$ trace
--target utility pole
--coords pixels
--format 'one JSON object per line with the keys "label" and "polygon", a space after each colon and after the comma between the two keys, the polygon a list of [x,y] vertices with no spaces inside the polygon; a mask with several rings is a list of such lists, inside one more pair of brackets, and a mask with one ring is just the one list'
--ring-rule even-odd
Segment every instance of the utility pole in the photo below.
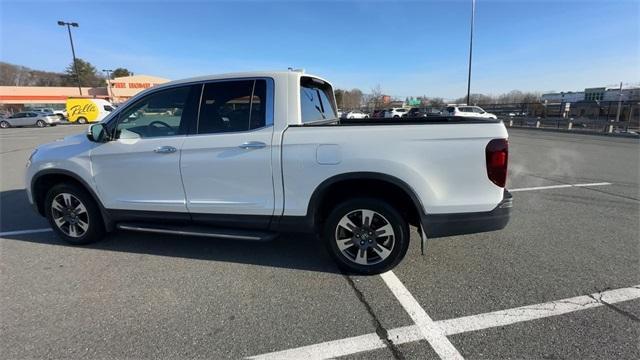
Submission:
{"label": "utility pole", "polygon": [[621,111],[622,93],[622,88],[623,84],[624,83],[620,82],[619,92],[618,96],[619,98],[618,102],[616,118],[616,122],[619,122],[620,115]]}
{"label": "utility pole", "polygon": [[113,91],[111,87],[111,72],[114,70],[108,69],[104,69],[101,71],[106,72],[107,76],[107,86],[108,94],[110,98],[112,103],[113,103],[114,99],[113,98]]}
{"label": "utility pole", "polygon": [[66,26],[67,28],[71,46],[73,60],[73,64],[75,73],[80,96],[82,96],[82,92],[79,75],[77,65],[74,46],[73,42],[70,28],[71,26],[75,27],[79,27],[78,23],[74,22],[70,22],[58,21],[57,24],[61,26]]}
{"label": "utility pole", "polygon": [[471,72],[472,60],[473,38],[474,23],[475,9],[475,0],[471,0],[472,4],[471,14],[470,35],[469,54],[468,73],[468,77],[467,92],[466,101],[467,105],[470,105],[470,92]]}

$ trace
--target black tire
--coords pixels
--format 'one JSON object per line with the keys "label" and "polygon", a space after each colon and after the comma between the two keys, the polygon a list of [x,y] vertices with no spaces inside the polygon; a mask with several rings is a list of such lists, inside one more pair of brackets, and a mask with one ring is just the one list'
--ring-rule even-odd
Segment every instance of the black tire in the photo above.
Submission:
{"label": "black tire", "polygon": [[10,128],[11,126],[9,122],[5,121],[0,121],[0,128]]}
{"label": "black tire", "polygon": [[399,118],[399,116],[398,115],[394,115],[393,118]]}
{"label": "black tire", "polygon": [[[330,254],[340,268],[348,272],[370,275],[383,273],[395,267],[404,257],[408,249],[410,236],[409,227],[407,222],[396,209],[383,200],[363,197],[350,199],[336,206],[330,214],[324,225],[323,239]],[[346,217],[350,218],[353,225],[362,225],[355,231],[349,231],[338,224]],[[387,223],[393,230],[393,235],[377,237],[375,233],[385,226],[378,226]],[[362,213],[358,214],[362,209],[374,212],[373,220],[367,221],[372,227],[367,227]],[[371,260],[370,264],[358,264],[355,259],[364,251],[366,261]],[[341,250],[338,246],[338,237],[341,233],[341,240],[349,244],[347,249]],[[389,252],[386,258],[382,258],[379,251],[383,248]],[[375,238],[371,241],[372,232]],[[369,247],[363,250],[362,246]],[[356,237],[360,238],[356,243]]]}
{"label": "black tire", "polygon": [[[60,238],[69,243],[75,245],[82,245],[87,244],[101,240],[105,233],[104,225],[99,208],[92,197],[82,188],[74,184],[61,183],[54,186],[50,189],[45,198],[44,209],[47,218],[51,226]],[[71,220],[61,217],[62,211],[55,210],[53,206],[54,198],[60,204],[60,199],[66,194],[71,196],[71,204],[68,208],[78,207],[78,202],[83,205],[86,212],[81,212],[75,217],[81,221],[75,223],[72,227],[76,231],[71,231],[72,226],[69,224]],[[61,226],[56,222],[56,218],[67,222]],[[86,230],[80,225],[87,224]],[[74,232],[77,236],[71,236]],[[82,230],[81,235],[79,230]]]}
{"label": "black tire", "polygon": [[85,124],[87,123],[87,119],[84,117],[78,117],[77,120],[78,123],[81,124]]}
{"label": "black tire", "polygon": [[36,124],[34,124],[38,127],[42,128],[46,126],[46,123],[42,120],[37,120]]}

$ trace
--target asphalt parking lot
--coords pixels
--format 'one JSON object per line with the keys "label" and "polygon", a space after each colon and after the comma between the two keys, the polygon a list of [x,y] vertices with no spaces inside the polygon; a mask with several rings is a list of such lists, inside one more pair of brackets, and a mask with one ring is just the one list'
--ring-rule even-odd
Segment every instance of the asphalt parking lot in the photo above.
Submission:
{"label": "asphalt parking lot", "polygon": [[90,358],[255,358],[434,359],[442,358],[509,359],[640,359],[640,242],[640,143],[634,139],[510,129],[511,143],[509,188],[514,189],[515,203],[511,222],[504,231],[439,239],[428,241],[426,255],[421,257],[418,233],[412,230],[412,245],[404,261],[396,269],[381,276],[345,276],[339,272],[321,246],[310,238],[287,236],[270,243],[251,243],[119,232],[110,235],[105,241],[85,247],[67,246],[46,230],[49,225],[29,208],[23,186],[24,165],[33,147],[85,129],[72,125],[41,129],[21,128],[0,130],[0,359],[51,358],[81,359]]}

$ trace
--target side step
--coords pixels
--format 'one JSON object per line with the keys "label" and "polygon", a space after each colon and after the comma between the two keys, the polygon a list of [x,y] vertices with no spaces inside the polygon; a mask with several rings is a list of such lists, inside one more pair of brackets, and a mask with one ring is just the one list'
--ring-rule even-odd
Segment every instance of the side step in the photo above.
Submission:
{"label": "side step", "polygon": [[174,235],[207,237],[227,239],[254,241],[271,241],[277,237],[277,233],[264,231],[254,230],[230,229],[219,228],[203,226],[195,226],[187,225],[183,226],[175,225],[161,225],[149,223],[140,223],[124,222],[116,224],[116,228],[121,230],[142,232]]}

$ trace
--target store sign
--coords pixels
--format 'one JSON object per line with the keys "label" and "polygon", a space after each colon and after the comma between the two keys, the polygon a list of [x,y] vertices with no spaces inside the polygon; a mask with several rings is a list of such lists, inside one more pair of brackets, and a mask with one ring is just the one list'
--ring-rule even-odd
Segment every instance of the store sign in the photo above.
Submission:
{"label": "store sign", "polygon": [[133,82],[128,83],[122,82],[115,82],[113,83],[112,84],[113,88],[121,88],[140,89],[144,89],[149,88],[155,85],[154,83],[150,83],[146,82],[147,83]]}

